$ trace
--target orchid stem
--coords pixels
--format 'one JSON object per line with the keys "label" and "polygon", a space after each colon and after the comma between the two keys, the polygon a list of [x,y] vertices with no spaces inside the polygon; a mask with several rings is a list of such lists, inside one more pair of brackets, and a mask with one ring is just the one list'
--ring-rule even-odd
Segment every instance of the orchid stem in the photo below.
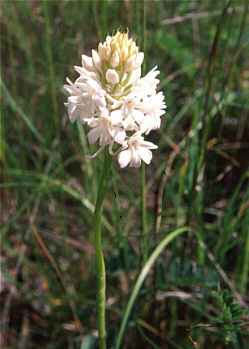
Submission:
{"label": "orchid stem", "polygon": [[143,258],[143,264],[145,264],[148,258],[148,253],[147,234],[147,221],[146,202],[146,182],[145,169],[145,165],[143,162],[141,165],[141,222],[142,238]]}
{"label": "orchid stem", "polygon": [[102,250],[101,237],[101,222],[103,207],[107,185],[111,167],[112,162],[112,158],[108,151],[108,147],[106,147],[105,152],[105,156],[102,174],[101,179],[99,185],[97,199],[95,208],[94,213],[94,238],[95,252],[96,274],[96,295],[97,317],[97,324],[99,337],[99,341],[100,349],[106,349],[106,339],[105,316],[106,290],[106,281],[105,264]]}

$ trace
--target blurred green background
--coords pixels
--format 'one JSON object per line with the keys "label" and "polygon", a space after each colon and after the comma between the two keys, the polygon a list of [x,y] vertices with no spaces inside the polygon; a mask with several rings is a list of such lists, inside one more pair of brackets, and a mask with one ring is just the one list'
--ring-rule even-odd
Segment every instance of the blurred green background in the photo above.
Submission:
{"label": "blurred green background", "polygon": [[[146,169],[148,224],[147,226],[149,254],[172,229],[188,225],[190,230],[168,246],[150,271],[138,297],[127,327],[121,348],[247,348],[249,344],[248,306],[249,298],[248,272],[249,268],[249,65],[249,22],[247,1],[208,1],[146,1],[146,72],[157,65],[160,72],[160,90],[164,91],[167,111],[163,117],[161,129],[153,132],[146,138],[159,145]],[[2,266],[1,289],[1,348],[75,348],[88,349],[97,347],[96,330],[94,251],[92,231],[92,215],[103,156],[91,161],[85,159],[86,155],[93,154],[98,146],[88,146],[86,135],[87,131],[79,122],[69,123],[66,106],[67,94],[63,89],[66,77],[74,81],[78,75],[73,67],[80,64],[82,54],[90,55],[92,50],[117,28],[129,28],[130,36],[142,38],[143,3],[128,0],[124,1],[1,1],[1,195],[1,262]],[[140,203],[140,170],[132,168],[120,169],[115,158],[104,210],[103,241],[107,272],[107,326],[108,348],[114,346],[126,305],[142,267],[143,253],[141,242]],[[136,10],[141,24],[136,28]],[[218,295],[213,293],[219,285],[221,289]]]}

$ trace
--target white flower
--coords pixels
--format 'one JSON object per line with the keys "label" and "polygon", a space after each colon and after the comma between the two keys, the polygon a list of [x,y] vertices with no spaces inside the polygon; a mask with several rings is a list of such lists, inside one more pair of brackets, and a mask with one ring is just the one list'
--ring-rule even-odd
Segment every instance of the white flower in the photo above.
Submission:
{"label": "white flower", "polygon": [[106,97],[105,99],[106,91],[102,87],[98,80],[95,80],[89,72],[85,68],[79,67],[75,67],[75,69],[81,76],[76,80],[74,84],[67,78],[68,85],[64,85],[64,88],[71,94],[66,105],[69,110],[69,118],[71,122],[74,122],[77,116],[80,116],[81,122],[84,123],[88,122],[91,117],[97,112],[105,108],[106,108]]}
{"label": "white flower", "polygon": [[141,124],[140,125],[141,131],[146,133],[147,134],[152,130],[158,129],[159,128],[161,124],[161,120],[160,116],[161,116],[165,113],[164,109],[165,109],[164,97],[162,92],[157,93],[150,96],[144,97],[142,102],[138,105],[138,109],[144,114],[144,117]]}
{"label": "white flower", "polygon": [[122,128],[114,126],[113,125],[107,111],[105,109],[99,116],[98,118],[95,118],[91,120],[88,124],[92,128],[89,132],[87,136],[90,144],[91,144],[95,143],[99,138],[99,142],[100,146],[105,145],[109,145],[113,142],[111,141],[113,140],[120,144],[123,144],[126,134],[124,130]]}
{"label": "white flower", "polygon": [[145,95],[149,95],[156,94],[156,89],[159,82],[159,80],[155,78],[159,73],[159,71],[155,69],[158,67],[154,67],[146,76],[141,78],[135,82],[133,86],[131,87],[131,91],[135,93]]}
{"label": "white flower", "polygon": [[140,167],[141,163],[141,159],[147,164],[149,164],[152,158],[152,153],[149,149],[157,149],[158,147],[152,143],[150,142],[144,141],[144,137],[141,136],[141,132],[138,132],[128,139],[127,144],[128,148],[125,150],[121,151],[118,155],[118,161],[120,165],[121,168],[126,167],[129,163],[131,168],[132,167]]}
{"label": "white flower", "polygon": [[127,96],[122,102],[122,107],[112,112],[111,115],[113,122],[114,123],[118,122],[119,124],[122,123],[123,127],[128,131],[138,131],[140,123],[142,122],[144,118],[144,114],[136,108],[138,102],[135,96]]}
{"label": "white flower", "polygon": [[[64,86],[69,94],[67,105],[70,122],[74,122],[78,115],[82,124],[87,124],[90,129],[87,136],[90,144],[99,142],[100,148],[93,157],[97,156],[105,146],[109,146],[110,155],[118,154],[118,161],[121,167],[129,166],[134,167],[139,167],[142,160],[149,165],[152,157],[151,148],[156,150],[157,146],[144,140],[142,133],[148,134],[152,130],[159,128],[161,124],[161,117],[164,113],[166,107],[162,91],[157,94],[157,86],[160,81],[156,78],[159,72],[155,66],[146,76],[141,78],[141,65],[144,59],[144,53],[139,51],[134,40],[128,38],[128,33],[117,32],[114,36],[107,36],[105,43],[98,44],[98,50],[92,50],[92,58],[82,54],[82,67],[75,66],[75,70],[80,74],[74,83],[67,79],[68,85]],[[113,153],[114,144],[119,144],[119,149]]]}

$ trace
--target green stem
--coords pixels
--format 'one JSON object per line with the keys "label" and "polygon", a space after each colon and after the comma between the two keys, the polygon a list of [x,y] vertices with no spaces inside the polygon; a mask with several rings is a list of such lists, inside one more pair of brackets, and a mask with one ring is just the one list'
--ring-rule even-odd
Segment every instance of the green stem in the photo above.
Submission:
{"label": "green stem", "polygon": [[[146,0],[143,0],[143,15],[142,32],[142,50],[145,54],[146,52],[147,47],[146,26]],[[144,58],[144,60],[142,68],[142,74],[145,75],[146,69],[146,58]]]}
{"label": "green stem", "polygon": [[136,33],[136,37],[137,45],[140,46],[140,37],[139,20],[139,0],[136,0],[135,3],[135,23]]}
{"label": "green stem", "polygon": [[108,151],[108,147],[105,151],[105,157],[103,169],[98,191],[97,199],[95,208],[94,213],[94,239],[95,251],[96,273],[96,295],[97,317],[97,324],[98,328],[100,349],[106,349],[106,340],[105,317],[106,288],[106,283],[105,266],[104,259],[102,251],[101,236],[101,223],[102,213],[105,196],[109,175],[112,162],[112,158]]}
{"label": "green stem", "polygon": [[[148,258],[148,253],[147,232],[147,221],[146,200],[146,172],[145,165],[142,161],[141,168],[141,225],[142,235],[143,257],[143,264],[145,264]],[[146,51],[146,13],[145,0],[143,0],[143,24],[142,39],[143,47],[142,47],[144,54]],[[143,68],[142,66],[143,75],[145,75],[146,66],[146,62],[144,57]]]}
{"label": "green stem", "polygon": [[146,182],[145,169],[145,165],[143,162],[141,165],[141,224],[142,236],[143,256],[143,264],[145,264],[148,258],[148,253],[147,234],[147,221],[146,202]]}

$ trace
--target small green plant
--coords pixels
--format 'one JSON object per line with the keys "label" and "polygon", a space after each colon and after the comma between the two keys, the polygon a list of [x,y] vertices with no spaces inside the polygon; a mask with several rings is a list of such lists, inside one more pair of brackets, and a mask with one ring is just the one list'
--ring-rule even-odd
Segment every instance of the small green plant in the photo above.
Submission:
{"label": "small green plant", "polygon": [[228,290],[221,291],[219,283],[216,291],[212,292],[215,297],[220,304],[222,313],[218,318],[218,322],[222,324],[220,328],[219,336],[219,340],[226,344],[234,343],[236,348],[244,348],[242,336],[241,338],[240,334],[241,329],[238,325],[242,322],[240,317],[246,312],[239,303],[234,303],[234,296],[229,294]]}

